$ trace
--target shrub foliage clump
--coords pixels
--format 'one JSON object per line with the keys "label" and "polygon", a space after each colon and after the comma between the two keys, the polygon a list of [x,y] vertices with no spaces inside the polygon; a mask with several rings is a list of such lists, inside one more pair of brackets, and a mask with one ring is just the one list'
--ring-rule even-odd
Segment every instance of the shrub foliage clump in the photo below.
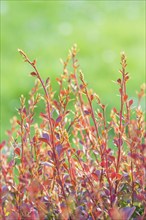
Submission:
{"label": "shrub foliage clump", "polygon": [[[11,130],[7,131],[8,135],[8,141],[3,141],[0,146],[2,150],[1,157],[1,168],[2,172],[1,185],[1,215],[3,220],[47,220],[51,219],[74,220],[95,220],[99,219],[124,220],[132,219],[139,220],[144,220],[146,216],[146,194],[145,190],[146,176],[146,138],[144,116],[140,103],[141,100],[144,95],[145,86],[143,85],[138,93],[138,104],[134,106],[133,100],[128,97],[126,86],[129,79],[129,74],[126,69],[127,64],[125,54],[121,54],[121,67],[120,72],[121,76],[116,82],[119,88],[119,109],[113,108],[107,121],[106,107],[101,101],[98,95],[88,88],[83,74],[79,69],[78,61],[76,57],[77,51],[76,45],[72,47],[66,60],[62,61],[63,65],[63,74],[57,80],[59,87],[57,92],[53,91],[49,77],[45,82],[41,77],[36,64],[36,60],[31,61],[21,49],[19,51],[25,61],[31,65],[33,69],[32,76],[36,78],[35,84],[31,91],[27,102],[23,95],[20,97],[20,107],[18,110],[19,117],[13,117]],[[35,114],[39,113],[35,109],[39,104],[44,105],[44,109],[39,114],[39,121]]]}

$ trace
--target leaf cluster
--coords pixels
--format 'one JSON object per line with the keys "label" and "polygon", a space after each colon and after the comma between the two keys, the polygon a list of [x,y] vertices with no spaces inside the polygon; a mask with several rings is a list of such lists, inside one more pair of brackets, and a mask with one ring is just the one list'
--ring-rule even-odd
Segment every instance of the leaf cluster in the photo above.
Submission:
{"label": "leaf cluster", "polygon": [[[20,99],[20,107],[18,110],[18,118],[14,117],[11,122],[12,125],[11,130],[7,131],[9,139],[1,143],[2,154],[1,155],[1,169],[2,173],[1,184],[1,215],[3,220],[47,220],[51,219],[74,220],[78,219],[83,220],[109,219],[114,220],[129,219],[142,220],[146,217],[146,193],[145,189],[146,173],[146,137],[144,117],[144,113],[141,108],[140,103],[145,91],[144,84],[138,94],[138,103],[135,107],[133,100],[129,98],[126,89],[130,74],[126,71],[127,63],[124,52],[121,56],[121,67],[120,71],[121,77],[115,82],[119,88],[119,109],[112,108],[109,122],[107,119],[106,107],[101,101],[98,95],[88,88],[83,73],[79,70],[79,66],[77,58],[77,47],[74,45],[65,61],[62,61],[63,67],[63,72],[60,77],[55,80],[58,82],[58,91],[53,91],[49,77],[45,82],[42,78],[37,68],[37,64],[36,59],[32,62],[22,50],[19,50],[25,61],[31,65],[33,69],[31,75],[36,78],[34,86],[29,94],[29,99],[27,102],[23,94]],[[36,107],[43,102],[44,106],[43,112],[39,113],[40,123],[35,116],[36,112]]]}

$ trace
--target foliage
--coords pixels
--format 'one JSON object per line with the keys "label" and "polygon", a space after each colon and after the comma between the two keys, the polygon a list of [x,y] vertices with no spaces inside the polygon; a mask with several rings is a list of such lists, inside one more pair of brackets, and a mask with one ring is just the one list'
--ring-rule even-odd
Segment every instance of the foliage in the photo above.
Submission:
{"label": "foliage", "polygon": [[[69,53],[66,61],[62,61],[63,65],[63,73],[60,78],[56,79],[59,85],[59,89],[57,94],[53,90],[49,78],[44,82],[36,66],[36,60],[31,61],[21,49],[19,51],[25,61],[31,65],[33,69],[30,75],[36,78],[35,86],[31,90],[29,99],[27,104],[23,94],[20,99],[21,106],[18,110],[19,118],[14,117],[12,121],[12,128],[8,132],[9,139],[7,143],[3,141],[0,146],[2,150],[1,159],[2,178],[1,181],[1,213],[2,219],[9,220],[13,220],[22,219],[27,220],[72,219],[94,219],[110,219],[114,220],[121,219],[131,219],[143,220],[146,216],[145,202],[146,195],[145,191],[146,169],[146,147],[145,140],[146,136],[145,129],[144,114],[140,106],[140,102],[144,94],[144,84],[138,94],[138,105],[134,108],[133,100],[128,97],[126,86],[129,79],[129,75],[126,69],[127,64],[125,54],[121,54],[121,68],[120,72],[121,76],[116,82],[119,88],[120,102],[120,106],[119,110],[113,107],[110,117],[110,121],[106,121],[106,107],[101,101],[98,95],[88,88],[82,72],[78,70],[78,60],[76,59],[77,49],[75,44]],[[44,103],[44,109],[39,114],[41,120],[40,123],[36,123],[35,109],[39,103]]]}

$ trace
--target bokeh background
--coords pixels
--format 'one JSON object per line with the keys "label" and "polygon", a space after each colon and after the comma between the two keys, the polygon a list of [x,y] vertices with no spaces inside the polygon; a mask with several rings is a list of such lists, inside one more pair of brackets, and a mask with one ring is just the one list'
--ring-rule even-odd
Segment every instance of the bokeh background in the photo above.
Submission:
{"label": "bokeh background", "polygon": [[22,93],[27,96],[34,82],[34,78],[29,76],[31,69],[22,59],[18,53],[17,48],[23,49],[32,59],[37,58],[39,69],[44,78],[50,77],[55,88],[55,78],[62,73],[62,66],[59,60],[60,58],[65,59],[69,50],[75,42],[78,45],[79,51],[78,57],[80,65],[90,88],[92,88],[98,93],[105,104],[108,104],[108,113],[113,106],[118,106],[118,87],[111,81],[117,79],[120,73],[118,71],[120,67],[120,52],[124,50],[128,58],[128,69],[130,73],[131,79],[128,84],[128,91],[130,96],[136,101],[136,97],[135,92],[145,80],[145,0],[125,0],[114,1],[110,0],[82,1],[55,1],[35,1],[29,0],[25,1],[3,0],[1,2],[1,104],[1,139],[6,138],[4,131],[10,127],[10,118],[18,113],[15,109],[19,107],[19,98]]}

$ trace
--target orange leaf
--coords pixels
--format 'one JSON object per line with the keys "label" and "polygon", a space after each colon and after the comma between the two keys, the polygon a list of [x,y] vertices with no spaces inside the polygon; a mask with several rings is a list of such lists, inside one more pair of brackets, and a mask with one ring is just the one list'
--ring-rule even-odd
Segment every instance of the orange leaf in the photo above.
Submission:
{"label": "orange leaf", "polygon": [[126,101],[128,97],[129,96],[125,94],[123,98],[124,100],[125,101]]}
{"label": "orange leaf", "polygon": [[102,113],[98,112],[98,115],[101,119],[102,117]]}
{"label": "orange leaf", "polygon": [[114,179],[116,176],[116,172],[112,172],[111,174],[111,178]]}
{"label": "orange leaf", "polygon": [[38,138],[39,140],[48,144],[49,144],[49,141],[45,138]]}
{"label": "orange leaf", "polygon": [[122,175],[118,173],[116,173],[116,179],[120,180],[122,177]]}
{"label": "orange leaf", "polygon": [[98,177],[96,173],[93,173],[91,174],[94,180],[97,181],[98,181]]}

